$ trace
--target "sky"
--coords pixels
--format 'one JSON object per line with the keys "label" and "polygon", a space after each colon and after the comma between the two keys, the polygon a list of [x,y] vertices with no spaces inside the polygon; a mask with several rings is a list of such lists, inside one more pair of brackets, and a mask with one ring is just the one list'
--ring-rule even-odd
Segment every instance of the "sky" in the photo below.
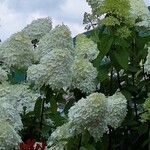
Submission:
{"label": "sky", "polygon": [[[77,35],[79,33],[84,32],[83,18],[84,12],[89,12],[91,8],[87,5],[86,0],[0,0],[0,39],[4,40],[10,36],[12,34],[22,30],[26,25],[31,23],[33,19],[41,18],[49,16],[52,18],[54,28],[56,25],[64,23],[64,24],[68,25],[71,31],[73,36]],[[150,0],[145,0],[146,5],[150,5]]]}

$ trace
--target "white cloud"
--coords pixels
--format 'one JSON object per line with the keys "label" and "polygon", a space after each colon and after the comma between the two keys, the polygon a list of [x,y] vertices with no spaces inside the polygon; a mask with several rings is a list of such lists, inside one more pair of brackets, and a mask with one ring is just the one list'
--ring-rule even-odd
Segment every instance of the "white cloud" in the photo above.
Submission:
{"label": "white cloud", "polygon": [[150,6],[150,0],[144,0],[147,6]]}
{"label": "white cloud", "polygon": [[77,17],[81,18],[83,15],[85,11],[90,11],[90,7],[88,5],[85,1],[86,0],[73,0],[75,1],[71,0],[66,0],[64,4],[60,7],[64,15],[68,16],[68,13],[70,17],[75,18],[73,17]]}
{"label": "white cloud", "polygon": [[[55,27],[58,24],[62,24],[62,22],[70,27],[73,36],[77,35],[79,33],[84,31],[84,25],[82,24],[83,16],[84,12],[88,12],[91,10],[90,9],[85,0],[41,0],[35,0],[34,2],[29,0],[0,0],[0,38],[3,40],[7,38],[12,34],[16,32],[21,30],[23,28],[33,20],[39,18],[48,16],[52,17],[53,23]],[[147,6],[149,4],[150,6],[150,0],[144,0],[147,2]],[[25,6],[21,5],[24,3]]]}
{"label": "white cloud", "polygon": [[6,7],[5,3],[1,3],[0,8],[0,26],[1,24],[0,31],[0,37],[1,35],[0,39],[2,36],[2,39],[6,39],[4,38],[7,37],[11,34],[17,31],[15,30],[17,29],[19,30],[22,26],[23,24],[21,16],[22,17],[20,14],[15,13],[11,13],[7,7]]}
{"label": "white cloud", "polygon": [[67,25],[68,25],[68,26],[72,32],[72,36],[74,37],[75,36],[79,33],[84,32],[83,18],[84,12],[89,12],[90,10],[90,8],[84,0],[66,0],[64,4],[60,6],[61,14],[60,18],[58,19],[60,20],[54,19],[53,18],[54,25],[61,24],[62,22]]}
{"label": "white cloud", "polygon": [[[39,11],[36,9],[32,12],[30,8],[28,14],[26,9],[25,13],[23,10],[16,8],[16,10],[12,8],[13,6],[16,7],[16,0],[14,0],[14,4],[15,2],[14,6],[13,3],[8,3],[11,1],[5,0],[0,0],[0,25],[1,25],[0,30],[0,38],[3,40],[7,38],[12,34],[19,31],[23,28],[33,20],[39,18],[48,16],[52,17],[53,19],[54,25],[52,26],[55,26],[62,23],[62,22],[70,27],[71,30],[73,35],[74,36],[80,32],[82,32],[84,29],[82,22],[84,12],[88,10],[89,9],[88,6],[84,0],[82,2],[79,0],[65,0],[65,2],[59,6],[60,9],[53,10],[53,16],[49,16],[52,15],[50,13],[46,13],[43,7],[43,12]],[[51,4],[52,2],[54,0],[51,0]],[[44,2],[44,0],[43,0],[43,4]]]}

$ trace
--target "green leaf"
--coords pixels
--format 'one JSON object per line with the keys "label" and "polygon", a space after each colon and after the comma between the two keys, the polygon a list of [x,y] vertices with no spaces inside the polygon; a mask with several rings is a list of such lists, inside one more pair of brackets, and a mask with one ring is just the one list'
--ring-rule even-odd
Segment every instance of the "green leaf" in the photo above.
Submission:
{"label": "green leaf", "polygon": [[124,39],[121,38],[117,36],[115,36],[114,43],[114,45],[117,45],[124,48],[128,48],[129,46],[128,42]]}
{"label": "green leaf", "polygon": [[132,96],[130,92],[126,90],[123,90],[121,91],[124,96],[125,96],[128,101],[132,99]]}
{"label": "green leaf", "polygon": [[56,113],[50,113],[50,117],[52,120],[53,121],[54,121],[56,126],[60,126],[66,121],[64,117],[63,118],[59,112]]}
{"label": "green leaf", "polygon": [[50,101],[51,108],[50,106],[50,108],[53,113],[56,113],[57,111],[57,101],[55,96],[51,96]]}
{"label": "green leaf", "polygon": [[112,36],[106,34],[104,35],[100,38],[100,43],[99,41],[98,46],[100,53],[101,57],[103,58],[109,51],[110,50],[114,40]]}
{"label": "green leaf", "polygon": [[118,49],[114,51],[114,55],[117,61],[120,65],[121,67],[122,65],[122,69],[123,67],[126,71],[128,69],[129,55],[128,51],[125,49]]}
{"label": "green leaf", "polygon": [[99,53],[97,57],[93,62],[93,64],[95,67],[99,67],[100,64],[102,59],[105,57],[103,56],[106,56],[109,51],[110,50],[113,43],[113,39],[114,40],[112,36],[106,34],[104,35],[99,39],[101,40],[97,43],[98,45]]}
{"label": "green leaf", "polygon": [[88,144],[90,139],[90,135],[88,131],[86,130],[85,130],[82,135],[82,145],[84,145]]}
{"label": "green leaf", "polygon": [[68,111],[70,108],[71,107],[72,107],[75,101],[73,100],[75,99],[70,99],[66,104],[64,109],[64,113],[67,115]]}
{"label": "green leaf", "polygon": [[39,119],[40,119],[41,113],[41,109],[43,104],[43,100],[39,98],[39,100],[38,98],[35,104],[34,111],[34,113],[36,118]]}
{"label": "green leaf", "polygon": [[88,145],[80,147],[80,150],[96,150],[94,146],[88,144]]}
{"label": "green leaf", "polygon": [[51,127],[49,125],[45,125],[42,129],[41,132],[43,137],[49,133],[50,131],[51,133]]}
{"label": "green leaf", "polygon": [[108,78],[108,74],[110,70],[111,66],[111,64],[109,63],[107,64],[105,64],[99,67],[98,72],[98,80],[101,82],[105,81],[104,80]]}

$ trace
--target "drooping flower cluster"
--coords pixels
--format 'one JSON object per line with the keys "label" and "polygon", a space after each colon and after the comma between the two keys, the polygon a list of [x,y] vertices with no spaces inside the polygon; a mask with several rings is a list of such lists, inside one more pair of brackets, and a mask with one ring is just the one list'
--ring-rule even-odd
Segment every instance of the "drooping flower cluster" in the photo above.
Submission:
{"label": "drooping flower cluster", "polygon": [[48,69],[47,67],[42,65],[43,64],[36,64],[38,65],[33,65],[28,68],[27,73],[27,79],[29,83],[30,81],[30,83],[35,85],[36,88],[40,88],[47,82],[47,78],[46,78],[48,70]]}
{"label": "drooping flower cluster", "polygon": [[33,40],[37,40],[39,41],[43,36],[51,31],[52,27],[52,23],[51,18],[47,17],[48,18],[42,18],[32,21],[31,24],[27,25],[27,27],[25,27],[22,31],[26,33],[27,33],[27,34],[30,38],[31,42]]}
{"label": "drooping flower cluster", "polygon": [[[104,120],[105,114],[107,110],[107,102],[106,98],[103,94],[99,93],[93,93],[90,95],[85,99],[83,98],[79,101],[73,106],[69,109],[68,117],[69,122],[71,122],[74,126],[75,130],[80,133],[85,129],[89,131],[91,135],[95,138],[98,136],[99,136],[99,140],[100,139],[107,128],[107,124],[105,128],[104,126],[101,124],[105,122]],[[95,133],[96,130],[101,127],[104,127],[100,129],[98,135],[96,134]]]}
{"label": "drooping flower cluster", "polygon": [[10,37],[10,38],[3,42],[0,46],[0,58],[2,59],[1,61],[9,67],[14,66],[20,68],[25,67],[25,68],[31,65],[33,60],[34,56],[33,57],[32,45],[29,38],[26,34],[22,32],[18,32]]}
{"label": "drooping flower cluster", "polygon": [[74,136],[75,135],[81,133],[85,130],[88,130],[91,135],[93,136],[96,141],[100,139],[103,135],[104,133],[108,132],[108,126],[112,126],[114,128],[118,128],[125,117],[127,112],[127,102],[126,98],[120,93],[118,92],[115,94],[107,98],[103,94],[99,93],[93,93],[86,98],[85,99],[83,98],[80,100],[73,106],[69,109],[68,118],[68,123],[65,124],[57,128],[52,134],[49,140],[49,142],[48,146],[50,146],[50,150],[57,146],[57,144],[63,146],[61,145],[65,146],[67,139]]}
{"label": "drooping flower cluster", "polygon": [[148,53],[146,61],[144,65],[144,71],[149,74],[150,74],[150,45],[148,48]]}
{"label": "drooping flower cluster", "polygon": [[76,39],[76,43],[75,48],[76,56],[80,58],[86,58],[90,60],[90,61],[95,59],[97,56],[99,52],[97,46],[97,44],[93,42],[90,38],[87,38],[87,36],[83,34],[81,34],[77,36]]}

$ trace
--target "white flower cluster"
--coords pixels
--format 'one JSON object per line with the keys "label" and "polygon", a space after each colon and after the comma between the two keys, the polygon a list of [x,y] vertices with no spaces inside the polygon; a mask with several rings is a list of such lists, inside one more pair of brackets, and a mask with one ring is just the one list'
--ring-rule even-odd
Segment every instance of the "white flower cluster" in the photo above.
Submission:
{"label": "white flower cluster", "polygon": [[[73,64],[74,55],[73,54],[73,39],[72,41],[70,30],[64,25],[60,26],[57,26],[56,28],[46,35],[40,40],[38,48],[36,49],[37,53],[41,53],[39,59],[41,56],[40,62],[39,64],[30,66],[28,69],[27,73],[27,77],[28,81],[35,84],[39,88],[45,84],[46,85],[50,85],[52,89],[60,89],[69,87],[71,85],[71,81],[74,80],[72,84],[74,88],[78,88],[85,92],[89,93],[95,90],[96,85],[95,87],[94,79],[95,79],[97,75],[97,71],[96,70],[89,61],[85,59],[81,61],[82,57],[78,58]],[[88,46],[86,45],[83,47],[85,48],[83,53],[79,55],[81,55],[84,53],[89,54],[88,55],[92,60],[98,54],[95,54],[97,50],[95,44],[89,40],[86,41],[90,43]],[[92,44],[92,49],[96,49],[94,53],[90,53],[89,49],[87,53],[86,52],[86,48],[84,47],[88,47],[91,46]],[[78,42],[78,46],[82,47],[82,44],[84,44],[84,41],[81,43]],[[72,78],[72,71],[74,75]]]}
{"label": "white flower cluster", "polygon": [[130,1],[131,9],[131,14],[135,17],[133,18],[140,19],[142,20],[138,23],[136,24],[139,26],[141,26],[150,27],[150,13],[147,6],[146,5],[144,1],[145,0],[128,0]]}
{"label": "white flower cluster", "polygon": [[52,133],[50,138],[49,141],[48,145],[49,149],[47,150],[54,150],[52,149],[60,150],[62,149],[63,150],[65,145],[67,144],[67,139],[73,136],[74,135],[74,131],[75,130],[71,129],[71,127],[70,123],[67,123],[59,127]]}
{"label": "white flower cluster", "polygon": [[22,32],[19,32],[13,35],[5,41],[0,45],[0,57],[3,61],[8,67],[14,66],[21,67],[27,67],[31,65],[34,57],[33,54],[32,45],[29,38],[26,34]]}
{"label": "white flower cluster", "polygon": [[148,48],[148,53],[146,61],[144,65],[144,71],[149,74],[150,74],[150,45]]}
{"label": "white flower cluster", "polygon": [[97,72],[96,68],[94,68],[91,62],[90,63],[88,59],[79,58],[81,59],[77,58],[78,59],[75,59],[73,67],[73,76],[72,83],[73,87],[81,90],[82,91],[86,93],[90,93],[96,90],[96,87],[95,80],[97,76]]}
{"label": "white flower cluster", "polygon": [[49,52],[56,48],[61,49],[62,49],[62,50],[66,48],[72,52],[73,52],[73,48],[74,48],[73,44],[73,40],[71,36],[71,33],[69,29],[66,25],[61,25],[57,26],[52,30],[44,36],[43,36],[41,40],[39,41],[38,46],[35,52],[35,55],[36,53],[38,59],[39,59],[44,56],[47,55],[49,55]]}
{"label": "white flower cluster", "polygon": [[0,82],[2,82],[8,80],[7,72],[0,66]]}
{"label": "white flower cluster", "polygon": [[[0,149],[3,150],[7,150],[5,149],[12,150],[10,149],[17,148],[18,150],[18,145],[21,141],[21,137],[19,136],[18,131],[20,131],[23,127],[23,126],[19,112],[16,109],[11,102],[7,99],[10,91],[10,87],[5,83],[1,84],[0,85]],[[19,91],[15,91],[16,94]]]}
{"label": "white flower cluster", "polygon": [[97,49],[97,44],[93,42],[90,38],[87,38],[87,36],[83,34],[81,34],[77,36],[76,39],[76,44],[75,49],[77,58],[78,57],[85,58],[85,57],[91,61],[95,59],[97,56],[99,52],[98,47]]}
{"label": "white flower cluster", "polygon": [[126,110],[127,112],[127,101],[125,97],[120,93],[118,92],[114,94],[114,95],[107,98],[107,113],[106,113],[107,115],[106,116],[107,124],[114,128],[116,128],[121,125],[121,124],[127,113]]}
{"label": "white flower cluster", "polygon": [[74,127],[73,127],[76,132],[81,133],[82,133],[83,130],[86,129],[90,132],[93,137],[95,138],[95,136],[99,136],[99,138],[102,137],[103,134],[107,128],[107,126],[106,124],[106,128],[100,128],[102,129],[98,131],[100,132],[96,134],[94,134],[95,132],[94,131],[98,129],[104,121],[105,118],[103,118],[107,116],[103,115],[106,113],[107,109],[107,103],[106,98],[103,94],[99,93],[93,93],[90,95],[85,99],[83,98],[80,100],[73,106],[69,109],[68,118],[69,116],[69,122],[71,122],[72,123]]}
{"label": "white flower cluster", "polygon": [[86,98],[85,99],[83,98],[80,100],[73,106],[69,109],[68,118],[68,123],[65,124],[57,128],[52,134],[49,140],[49,142],[48,146],[51,146],[50,150],[58,145],[65,145],[67,141],[68,138],[72,137],[77,134],[81,133],[85,130],[88,130],[91,135],[93,136],[96,141],[100,139],[103,135],[104,133],[108,132],[108,126],[114,127],[115,128],[119,127],[121,123],[125,117],[127,112],[127,102],[126,98],[120,93],[118,92],[112,96],[106,98],[103,94],[99,93],[93,93]]}
{"label": "white flower cluster", "polygon": [[28,68],[27,73],[27,78],[28,82],[34,85],[35,85],[35,87],[36,89],[41,88],[46,82],[47,84],[47,76],[46,78],[48,70],[48,69],[47,67],[42,65],[43,64],[36,64],[38,65],[33,65]]}
{"label": "white flower cluster", "polygon": [[[96,70],[90,62],[89,60],[92,60],[96,58],[98,54],[98,50],[95,43],[83,35],[77,37],[76,50],[75,49],[69,28],[65,25],[59,25],[54,29],[41,38],[38,44],[38,46],[35,50],[35,56],[37,59],[38,64],[30,66],[28,69],[27,74],[27,79],[29,83],[33,84],[36,89],[40,88],[44,85],[49,85],[53,90],[57,90],[71,88],[71,87],[80,89],[81,90],[86,93],[90,93],[96,89],[95,79],[97,75],[97,71]],[[84,56],[86,55],[88,56],[85,60]]]}
{"label": "white flower cluster", "polygon": [[0,120],[0,149],[3,150],[11,150],[15,148],[18,149],[18,144],[21,143],[21,138],[18,134],[14,129],[13,126],[12,126],[6,121]]}
{"label": "white flower cluster", "polygon": [[50,32],[52,28],[52,23],[51,18],[47,17],[46,18],[42,18],[32,21],[31,24],[27,25],[27,27],[25,27],[22,31],[26,33],[27,33],[30,38],[31,41],[36,39],[39,40],[46,34]]}
{"label": "white flower cluster", "polygon": [[33,109],[37,98],[40,97],[40,94],[34,93],[34,91],[30,90],[28,85],[23,84],[19,84],[11,85],[8,83],[4,83],[0,84],[0,100],[4,102],[4,101],[12,105],[18,112],[18,113],[22,113],[24,110],[25,108],[26,110],[26,112],[32,111]]}
{"label": "white flower cluster", "polygon": [[46,55],[40,59],[40,64],[29,67],[27,74],[27,80],[30,82],[34,82],[35,86],[39,88],[45,84],[46,85],[51,85],[49,86],[53,89],[61,89],[65,87],[69,87],[71,83],[72,71],[71,66],[73,62],[73,58],[69,50],[67,49],[54,49],[48,54],[50,55]]}
{"label": "white flower cluster", "polygon": [[9,124],[13,126],[13,128],[17,131],[21,130],[23,126],[21,120],[21,118],[19,114],[13,106],[7,102],[2,102],[6,100],[5,99],[1,99],[0,97],[0,120],[2,120],[9,123]]}
{"label": "white flower cluster", "polygon": [[14,148],[18,149],[18,145],[21,141],[21,138],[18,133],[23,127],[20,114],[24,112],[26,109],[26,112],[32,111],[34,108],[35,103],[37,98],[41,96],[40,95],[36,93],[36,94],[32,91],[29,89],[28,85],[22,84],[17,84],[13,85],[8,83],[9,82],[2,82],[0,85],[0,149],[3,150],[7,150],[5,149],[11,150]]}
{"label": "white flower cluster", "polygon": [[72,73],[72,66],[74,57],[73,56],[73,38],[72,40],[70,31],[67,26],[63,25],[62,26],[58,26],[49,33],[44,36],[39,42],[39,45],[35,52],[39,62],[39,64],[30,66],[28,69],[27,74],[27,79],[29,82],[34,84],[36,88],[40,88],[44,85],[49,85],[52,89],[57,90],[64,88],[68,88],[69,87],[71,83]]}

